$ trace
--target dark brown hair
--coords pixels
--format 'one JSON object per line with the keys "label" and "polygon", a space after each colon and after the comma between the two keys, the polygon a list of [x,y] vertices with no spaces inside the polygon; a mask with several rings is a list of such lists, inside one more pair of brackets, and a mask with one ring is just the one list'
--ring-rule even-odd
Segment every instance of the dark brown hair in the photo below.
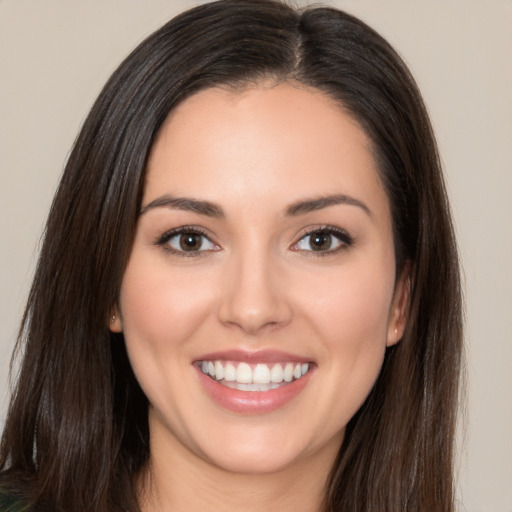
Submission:
{"label": "dark brown hair", "polygon": [[122,335],[109,333],[108,318],[119,292],[140,209],[148,154],[163,122],[176,105],[199,90],[219,85],[240,88],[266,80],[292,80],[324,91],[357,120],[371,138],[382,181],[391,200],[398,272],[410,261],[411,299],[407,329],[400,343],[388,349],[380,376],[366,401],[349,424],[325,493],[325,510],[352,512],[388,511],[453,512],[453,442],[460,369],[462,328],[461,297],[456,246],[435,140],[421,96],[404,62],[384,39],[358,19],[333,8],[294,9],[272,0],[225,0],[200,6],[176,17],[144,41],[117,69],[102,91],[85,122],[69,158],[47,222],[44,241],[18,341],[22,362],[7,418],[0,451],[1,485],[24,498],[36,510],[91,512],[139,509],[131,481],[149,458],[147,402],[131,371]]}

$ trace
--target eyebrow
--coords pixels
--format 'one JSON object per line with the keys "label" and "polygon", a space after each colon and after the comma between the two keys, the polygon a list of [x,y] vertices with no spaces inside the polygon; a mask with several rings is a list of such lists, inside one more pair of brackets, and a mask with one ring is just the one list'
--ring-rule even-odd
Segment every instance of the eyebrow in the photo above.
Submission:
{"label": "eyebrow", "polygon": [[141,209],[140,216],[156,208],[167,207],[167,208],[193,212],[210,217],[220,218],[224,217],[224,213],[221,207],[212,202],[186,197],[177,197],[170,195],[165,195],[155,199]]}
{"label": "eyebrow", "polygon": [[355,206],[361,208],[367,215],[372,216],[372,212],[366,204],[360,200],[351,196],[340,194],[334,194],[336,195],[325,196],[309,199],[296,201],[288,207],[286,211],[286,216],[296,216],[319,210],[336,205],[346,205]]}
{"label": "eyebrow", "polygon": [[[222,218],[225,216],[222,208],[218,205],[209,201],[195,199],[188,197],[177,197],[170,195],[164,195],[157,198],[142,208],[140,214],[141,216],[153,209],[165,207],[167,208],[188,211],[215,218]],[[342,194],[334,194],[336,195],[326,196],[296,201],[286,208],[286,216],[297,216],[316,211],[332,206],[339,205],[347,205],[359,207],[368,215],[372,216],[371,211],[365,203],[354,197]]]}

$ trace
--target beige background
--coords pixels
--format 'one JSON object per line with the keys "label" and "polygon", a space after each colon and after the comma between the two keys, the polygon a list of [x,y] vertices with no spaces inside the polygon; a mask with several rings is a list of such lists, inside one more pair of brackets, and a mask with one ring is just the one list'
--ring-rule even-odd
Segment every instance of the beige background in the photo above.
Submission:
{"label": "beige background", "polygon": [[[459,488],[460,510],[471,512],[512,512],[512,504],[512,200],[512,0],[341,0],[328,2],[362,17],[389,39],[405,57],[416,76],[430,110],[442,153],[459,236],[467,293],[467,327],[469,394],[466,441],[458,446],[461,454]],[[4,416],[8,391],[7,380],[8,362],[35,261],[38,240],[59,175],[77,131],[101,86],[118,63],[134,45],[177,12],[195,3],[187,0],[0,0],[0,423]]]}

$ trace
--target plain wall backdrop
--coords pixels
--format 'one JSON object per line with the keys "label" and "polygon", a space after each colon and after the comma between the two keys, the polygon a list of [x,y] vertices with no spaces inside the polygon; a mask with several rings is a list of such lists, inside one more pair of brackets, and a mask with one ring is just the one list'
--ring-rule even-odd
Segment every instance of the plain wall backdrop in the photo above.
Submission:
{"label": "plain wall backdrop", "polygon": [[[459,435],[460,470],[459,481],[460,512],[512,512],[512,67],[512,0],[331,0],[326,2],[361,17],[385,36],[405,58],[416,77],[430,112],[442,154],[458,235],[467,296],[467,347],[469,394],[465,440]],[[134,46],[176,13],[200,2],[183,0],[0,0],[0,426],[7,408],[9,360],[37,256],[38,243],[54,190],[79,127],[108,76]]]}

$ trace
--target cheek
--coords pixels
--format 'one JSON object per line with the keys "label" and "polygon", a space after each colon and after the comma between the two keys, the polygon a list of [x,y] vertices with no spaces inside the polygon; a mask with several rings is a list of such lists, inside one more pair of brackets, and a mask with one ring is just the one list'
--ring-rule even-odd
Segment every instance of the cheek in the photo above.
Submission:
{"label": "cheek", "polygon": [[325,425],[325,430],[334,433],[347,424],[367,398],[380,372],[386,349],[388,315],[392,289],[388,282],[374,279],[353,278],[346,276],[344,283],[329,293],[328,298],[319,297],[318,301],[309,305],[310,323],[314,325],[322,346],[322,356],[319,361],[322,372],[326,377],[323,386],[324,400],[316,405],[318,415],[329,411]]}
{"label": "cheek", "polygon": [[168,389],[178,392],[183,373],[189,366],[191,358],[189,340],[193,339],[212,311],[211,285],[199,274],[170,269],[164,258],[162,262],[157,258],[149,258],[135,252],[132,256],[124,276],[120,296],[120,305],[126,347],[131,364],[136,376],[147,395],[156,398],[163,390]]}
{"label": "cheek", "polygon": [[348,396],[353,396],[356,405],[360,405],[370,390],[380,370],[386,349],[389,315],[394,286],[393,266],[364,265],[360,267],[352,265],[350,271],[341,270],[331,272],[329,279],[304,280],[305,288],[309,288],[309,294],[296,290],[296,296],[304,298],[301,307],[308,324],[313,326],[315,339],[320,340],[323,364],[331,371],[336,385],[346,390]]}
{"label": "cheek", "polygon": [[151,341],[156,343],[174,340],[177,343],[191,334],[198,325],[201,318],[208,313],[211,297],[211,286],[206,286],[200,275],[188,272],[172,271],[164,262],[160,265],[153,263],[147,265],[143,258],[135,256],[130,262],[124,276],[120,297],[120,307],[123,318],[123,330],[127,333],[135,333],[139,339]]}
{"label": "cheek", "polygon": [[303,309],[310,312],[311,321],[327,334],[329,339],[352,339],[355,345],[365,340],[376,342],[376,335],[380,333],[384,343],[393,291],[393,273],[374,271],[365,268],[358,272],[356,268],[348,272],[334,272],[326,279],[321,282],[317,279],[315,283],[305,283],[309,289],[309,293],[297,292],[297,296],[305,299]]}
{"label": "cheek", "polygon": [[120,295],[119,305],[122,318],[122,325],[128,357],[139,384],[153,405],[158,405],[158,409],[167,411],[167,419],[173,418],[176,422],[176,410],[168,405],[178,403],[183,391],[186,387],[191,358],[191,340],[197,335],[197,331],[204,325],[212,309],[211,302],[211,285],[200,272],[192,273],[170,267],[164,256],[160,258],[135,249],[124,275]]}

